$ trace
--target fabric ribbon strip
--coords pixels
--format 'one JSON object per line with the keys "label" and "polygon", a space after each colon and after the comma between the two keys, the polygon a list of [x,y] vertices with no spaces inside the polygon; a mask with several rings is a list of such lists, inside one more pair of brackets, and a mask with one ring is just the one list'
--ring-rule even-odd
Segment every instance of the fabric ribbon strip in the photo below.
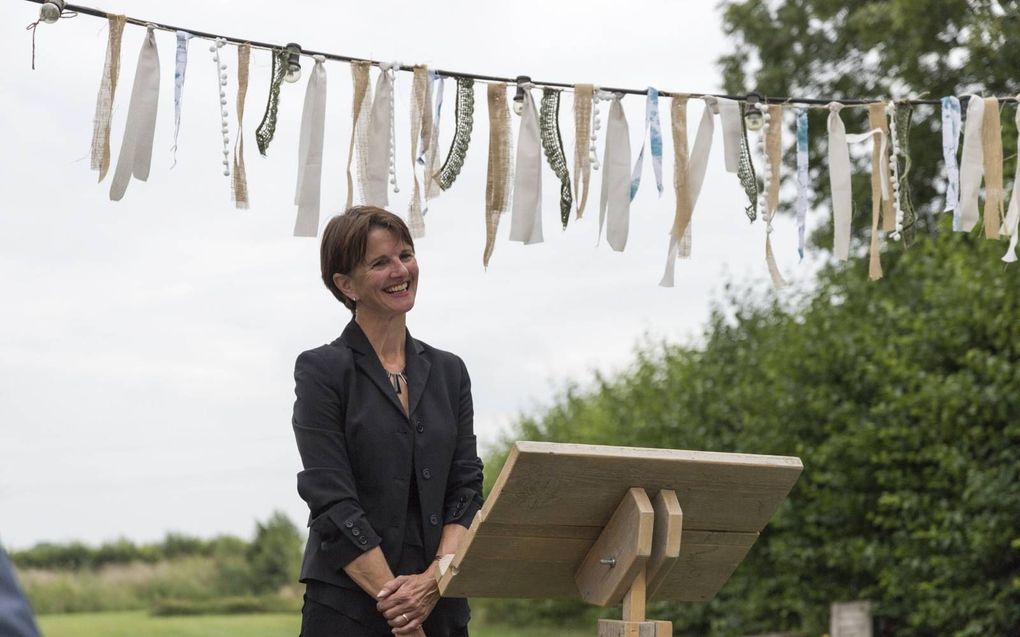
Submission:
{"label": "fabric ribbon strip", "polygon": [[687,116],[688,96],[679,95],[672,98],[670,109],[671,131],[673,140],[674,160],[674,175],[673,182],[676,200],[674,220],[671,228],[666,267],[659,285],[665,287],[674,287],[675,267],[677,257],[677,247],[680,240],[688,231],[692,214],[690,179],[690,160],[688,151]]}
{"label": "fabric ribbon strip", "polygon": [[430,100],[434,99],[434,113],[432,117],[432,127],[428,147],[424,154],[424,174],[425,186],[424,191],[426,211],[429,201],[439,196],[442,191],[437,176],[441,170],[440,159],[439,135],[440,131],[442,105],[445,85],[445,78],[441,76],[433,76],[430,85]]}
{"label": "fabric ribbon strip", "polygon": [[901,234],[905,246],[909,246],[912,242],[915,233],[917,217],[912,202],[909,180],[909,174],[911,166],[909,139],[912,122],[913,108],[911,102],[901,102],[893,112],[893,120],[895,125],[890,129],[894,137],[894,159],[897,163],[897,181],[894,185],[894,192],[896,200],[893,204],[896,211],[896,227],[892,236],[898,241]]}
{"label": "fabric ribbon strip", "polygon": [[752,223],[757,217],[757,209],[759,201],[758,182],[754,167],[753,160],[750,150],[743,118],[740,118],[739,158],[738,177],[750,204],[745,208],[745,212]]}
{"label": "fabric ribbon strip", "polygon": [[110,198],[114,201],[122,200],[132,175],[140,181],[147,181],[151,165],[152,148],[157,112],[160,76],[159,61],[153,27],[149,26],[139,55],[120,153],[110,189]]}
{"label": "fabric ribbon strip", "polygon": [[176,153],[178,146],[178,141],[183,93],[188,56],[188,44],[193,35],[185,31],[177,30],[176,36],[174,103],[175,109],[174,116],[173,143],[171,149],[172,160],[171,169],[176,165]]}
{"label": "fabric ribbon strip", "polygon": [[573,203],[570,180],[559,124],[559,108],[561,91],[548,87],[543,89],[540,112],[540,132],[545,156],[552,170],[561,183],[560,194],[560,203],[561,223],[565,230],[568,224]]}
{"label": "fabric ribbon strip", "polygon": [[392,123],[393,105],[393,72],[390,64],[382,64],[377,78],[374,97],[368,122],[368,140],[366,152],[366,191],[364,197],[365,204],[384,208],[388,206],[388,187],[392,162],[393,141],[392,137],[393,129]]}
{"label": "fabric ribbon strip", "polygon": [[[1011,238],[1006,252],[1001,260],[1008,263],[1017,262],[1016,250],[1018,243],[1018,236],[1020,228],[1020,161],[1017,161],[1014,182],[1008,209],[1002,231],[1005,235]],[[1018,132],[1018,142],[1016,148],[1020,148],[1020,106],[1018,106],[1015,122]],[[1020,95],[1017,95],[1017,101],[1020,105]]]}
{"label": "fabric ribbon strip", "polygon": [[614,251],[623,251],[626,245],[629,231],[630,203],[630,179],[631,157],[628,126],[622,106],[620,94],[615,94],[612,98],[607,122],[602,166],[603,170],[601,192],[599,222],[599,239],[605,225],[607,241]]}
{"label": "fabric ribbon strip", "polygon": [[[705,105],[688,162],[688,172],[687,183],[690,214],[686,224],[674,225],[670,238],[665,271],[659,285],[663,287],[673,287],[675,280],[675,263],[678,258],[688,258],[691,254],[693,214],[707,170],[707,165],[714,135],[714,115],[717,111],[717,98],[711,96],[703,97]],[[672,124],[674,128],[674,149],[676,154],[678,142],[675,129],[681,123],[675,118]],[[671,109],[671,115],[680,115]],[[686,129],[686,119],[681,125]],[[683,200],[679,199],[678,209]],[[682,152],[687,152],[685,144]]]}
{"label": "fabric ribbon strip", "polygon": [[1003,182],[1003,154],[1001,122],[999,112],[999,101],[995,96],[984,99],[984,113],[982,130],[983,136],[983,152],[985,179],[984,227],[986,239],[995,240],[999,238],[1004,212],[1005,193]]}
{"label": "fabric ribbon strip", "polygon": [[808,191],[810,182],[809,173],[809,133],[807,109],[799,108],[796,112],[796,131],[797,193],[795,206],[798,236],[798,256],[803,259],[805,251],[806,221],[808,205]]}
{"label": "fabric ribbon strip", "polygon": [[[888,188],[883,187],[887,182],[887,175],[889,164],[889,158],[884,154],[882,146],[873,143],[871,180],[872,202],[872,219],[869,252],[869,279],[875,281],[883,277],[880,250],[880,218],[882,213],[883,199],[883,193],[888,192]],[[887,124],[887,114],[885,104],[878,102],[869,104],[869,127],[873,130],[882,130]]]}
{"label": "fabric ribbon strip", "polygon": [[[880,139],[880,155],[885,156],[885,136],[880,129],[873,129],[864,134],[846,135],[845,127],[839,113],[844,106],[837,102],[831,102],[828,106],[830,112],[828,120],[830,181],[833,201],[834,244],[833,253],[836,258],[842,261],[848,260],[849,256],[852,207],[851,172],[848,144],[862,142],[874,136]],[[883,187],[883,197],[888,197],[888,193]],[[873,166],[873,171],[881,168]]]}
{"label": "fabric ribbon strip", "polygon": [[943,155],[947,177],[946,197],[944,211],[955,213],[959,206],[960,194],[960,174],[957,156],[961,131],[961,107],[960,100],[954,96],[946,96],[941,99],[942,141],[943,147]]}
{"label": "fabric ribbon strip", "polygon": [[983,147],[983,122],[985,106],[984,100],[976,95],[970,95],[965,122],[963,147],[960,165],[960,203],[954,216],[953,230],[957,231],[970,232],[977,223],[979,212],[978,203],[980,187],[984,170]]}
{"label": "fabric ribbon strip", "polygon": [[288,52],[283,49],[276,49],[272,50],[273,59],[270,86],[266,109],[262,120],[256,131],[256,141],[261,155],[265,156],[269,145],[275,133],[279,103],[281,83],[287,71]]}
{"label": "fabric ribbon strip", "polygon": [[593,84],[577,84],[574,88],[575,145],[573,190],[577,195],[576,219],[582,218],[588,197],[591,177],[591,165],[589,153],[589,141],[592,130],[592,108],[594,89]]}
{"label": "fabric ribbon strip", "polygon": [[542,156],[539,121],[531,91],[533,84],[522,84],[524,94],[518,139],[511,220],[510,240],[531,244],[543,242],[541,210],[541,174]]}
{"label": "fabric ribbon strip", "polygon": [[645,141],[649,141],[651,150],[652,160],[658,194],[660,198],[663,192],[662,173],[662,141],[661,124],[659,114],[658,91],[650,86],[647,90],[645,133],[639,153],[631,175],[631,184],[630,197],[632,201],[636,195],[641,181],[641,174],[643,166],[645,147]]}
{"label": "fabric ribbon strip", "polygon": [[769,105],[766,111],[766,118],[764,136],[765,191],[765,197],[763,209],[763,219],[766,225],[766,261],[773,287],[778,289],[786,287],[787,283],[779,271],[771,244],[771,235],[773,231],[772,221],[778,209],[779,200],[780,172],[782,149],[782,105]]}
{"label": "fabric ribbon strip", "polygon": [[367,173],[368,123],[372,99],[369,74],[371,63],[364,61],[351,61],[351,70],[353,85],[352,130],[349,145],[349,152],[346,172],[347,182],[347,194],[345,209],[351,208],[353,204],[354,190],[354,181],[352,173],[352,165],[357,151],[357,169],[359,192],[363,202],[367,196]]}
{"label": "fabric ribbon strip", "polygon": [[238,131],[233,151],[233,173],[232,190],[235,207],[239,209],[247,209],[249,205],[249,197],[246,176],[246,170],[244,158],[243,125],[244,110],[249,79],[251,44],[242,42],[237,49],[238,64],[237,73],[237,80],[238,84],[236,100]]}
{"label": "fabric ribbon strip", "polygon": [[[408,212],[408,226],[412,238],[421,238],[425,236],[424,220],[422,211],[420,183],[418,179],[417,166],[419,141],[428,139],[428,132],[431,128],[431,112],[430,107],[427,103],[428,79],[429,72],[426,66],[416,65],[413,71],[411,114],[411,162],[413,181],[413,190]],[[428,113],[429,122],[425,122],[425,113]]]}
{"label": "fabric ribbon strip", "polygon": [[463,166],[468,148],[473,127],[474,95],[474,79],[461,77],[457,79],[457,87],[455,121],[455,133],[446,159],[436,178],[442,191],[451,187]]}
{"label": "fabric ribbon strip", "polygon": [[297,182],[295,197],[295,203],[298,208],[293,236],[316,237],[319,221],[322,165],[327,86],[327,79],[324,64],[324,56],[316,55],[313,69],[307,85],[300,127]]}
{"label": "fabric ribbon strip", "polygon": [[717,98],[718,110],[720,117],[723,135],[725,164],[727,172],[736,173],[740,172],[742,149],[746,144],[740,102],[725,98]]}
{"label": "fabric ribbon strip", "polygon": [[508,210],[513,166],[510,115],[506,97],[507,85],[503,83],[487,85],[487,98],[489,117],[489,150],[487,170],[485,210],[486,240],[483,256],[483,267],[487,267],[493,252],[500,218]]}
{"label": "fabric ribbon strip", "polygon": [[101,182],[105,177],[109,168],[111,151],[110,146],[110,134],[112,110],[119,74],[122,35],[126,19],[125,15],[109,15],[108,20],[108,39],[104,67],[97,99],[91,150],[91,169],[99,171],[98,181]]}

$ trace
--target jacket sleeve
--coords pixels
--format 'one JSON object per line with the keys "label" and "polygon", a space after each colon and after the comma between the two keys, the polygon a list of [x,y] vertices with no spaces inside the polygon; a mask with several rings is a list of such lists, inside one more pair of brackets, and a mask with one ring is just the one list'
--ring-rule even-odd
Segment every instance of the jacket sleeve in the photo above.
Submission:
{"label": "jacket sleeve", "polygon": [[321,353],[311,350],[300,354],[295,365],[295,402],[292,422],[298,448],[304,469],[297,476],[298,492],[308,505],[311,513],[309,527],[319,535],[322,543],[320,547],[326,555],[335,555],[337,569],[341,568],[357,557],[381,543],[381,538],[371,526],[360,503],[348,454],[343,424],[343,408],[341,396],[327,380],[338,373],[322,360]]}
{"label": "jacket sleeve", "polygon": [[447,484],[444,512],[444,524],[455,523],[469,527],[482,504],[483,464],[477,453],[477,444],[473,429],[473,405],[469,375],[463,361],[457,359],[461,369],[461,377],[456,445]]}

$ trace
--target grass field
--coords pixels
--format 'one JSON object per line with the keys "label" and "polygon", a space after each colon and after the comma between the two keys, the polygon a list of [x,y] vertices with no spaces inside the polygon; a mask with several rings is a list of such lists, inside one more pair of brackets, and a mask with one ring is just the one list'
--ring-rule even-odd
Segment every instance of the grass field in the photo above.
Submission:
{"label": "grass field", "polygon": [[[151,617],[142,611],[49,615],[40,616],[38,620],[43,637],[297,637],[301,618],[296,614],[263,614],[189,617]],[[574,630],[558,628],[521,628],[473,623],[471,627],[471,637],[587,637],[595,632],[595,626],[590,630]]]}

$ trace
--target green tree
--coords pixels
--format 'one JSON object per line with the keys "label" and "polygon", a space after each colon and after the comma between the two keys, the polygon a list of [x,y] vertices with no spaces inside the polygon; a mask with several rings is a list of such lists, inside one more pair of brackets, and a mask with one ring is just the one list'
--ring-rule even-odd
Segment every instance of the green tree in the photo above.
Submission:
{"label": "green tree", "polygon": [[257,522],[256,533],[248,554],[252,591],[256,593],[276,592],[280,587],[296,582],[301,561],[302,547],[302,537],[297,528],[283,512],[276,511],[265,523]]}
{"label": "green tree", "polygon": [[[1003,96],[1014,96],[1020,89],[1020,3],[1013,0],[728,0],[721,3],[724,29],[733,44],[733,51],[720,59],[726,91],[733,93],[757,92],[764,95],[833,98],[938,98],[969,93]],[[940,111],[938,106],[917,106],[910,137],[911,165],[909,181],[911,196],[919,213],[919,229],[935,231],[933,214],[942,210],[944,193]],[[810,114],[812,172],[814,203],[828,211],[829,185],[826,164],[826,111],[813,108]],[[870,230],[870,194],[866,164],[855,175],[855,237],[860,241]],[[1002,110],[1007,175],[1012,175],[1016,139],[1012,108]],[[866,114],[861,108],[842,111],[849,132],[866,130]],[[818,246],[831,246],[831,226],[823,226],[813,238]]]}

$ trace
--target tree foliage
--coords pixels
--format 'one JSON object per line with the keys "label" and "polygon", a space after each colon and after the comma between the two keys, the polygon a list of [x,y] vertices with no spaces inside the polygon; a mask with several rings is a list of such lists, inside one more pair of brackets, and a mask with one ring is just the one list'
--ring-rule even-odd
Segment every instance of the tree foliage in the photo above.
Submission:
{"label": "tree foliage", "polygon": [[[732,52],[720,59],[726,91],[741,94],[752,90],[764,95],[830,98],[928,98],[973,93],[1013,97],[1020,89],[1020,3],[1014,0],[726,0],[722,4],[724,30],[734,45]],[[943,210],[944,177],[940,111],[938,106],[917,106],[910,135],[910,194],[918,210],[920,230],[935,231],[934,213]],[[814,108],[809,112],[814,203],[828,211],[829,187],[826,157],[826,110]],[[870,230],[869,157],[864,157],[854,177],[855,236],[860,241]],[[1017,150],[1012,106],[1001,111],[1008,176]],[[849,132],[868,130],[865,109],[845,109],[842,114]],[[822,226],[813,238],[819,246],[831,245],[831,226]]]}
{"label": "tree foliage", "polygon": [[[790,630],[816,635],[826,631],[830,602],[854,599],[875,600],[885,635],[912,637],[1016,636],[1020,622],[1020,329],[1016,272],[1002,272],[999,244],[945,231],[905,252],[893,252],[887,259],[887,277],[877,284],[866,282],[866,261],[824,271],[813,291],[792,302],[757,299],[740,289],[730,289],[731,300],[715,310],[700,346],[644,346],[627,372],[598,379],[593,389],[568,388],[551,410],[518,422],[516,438],[801,456],[806,469],[796,487],[724,590],[710,604],[658,607],[649,616],[674,620],[677,634],[726,636]],[[498,472],[499,457],[488,464],[490,481]]]}

